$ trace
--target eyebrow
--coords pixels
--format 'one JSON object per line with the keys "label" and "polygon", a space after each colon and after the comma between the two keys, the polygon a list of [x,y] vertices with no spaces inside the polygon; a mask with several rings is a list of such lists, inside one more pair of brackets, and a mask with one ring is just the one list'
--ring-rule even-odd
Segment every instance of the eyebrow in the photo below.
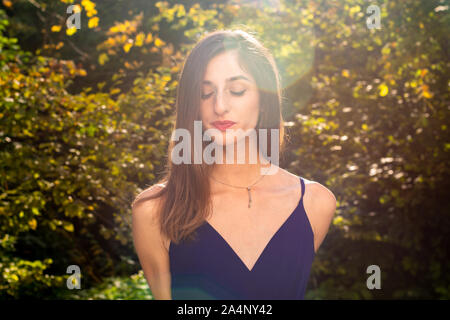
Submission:
{"label": "eyebrow", "polygon": [[[238,75],[240,76],[234,76],[227,79],[226,78],[226,82],[236,81],[237,80],[241,80],[239,79],[245,80],[249,82],[251,82],[248,78],[242,75]],[[211,84],[211,85],[214,83],[210,82],[212,81],[206,80],[201,83],[206,84]]]}

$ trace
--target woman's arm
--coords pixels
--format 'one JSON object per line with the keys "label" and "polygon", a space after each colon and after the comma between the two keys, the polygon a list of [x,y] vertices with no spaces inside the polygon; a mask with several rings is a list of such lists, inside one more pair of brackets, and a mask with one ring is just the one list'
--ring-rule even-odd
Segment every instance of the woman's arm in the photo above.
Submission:
{"label": "woman's arm", "polygon": [[[132,230],[135,249],[148,284],[151,290],[153,297],[157,300],[171,300],[171,282],[169,258],[168,252],[164,244],[159,225],[157,221],[157,209],[158,199],[152,199],[135,205],[132,210]],[[157,191],[157,187],[153,187],[141,195],[146,196]]]}
{"label": "woman's arm", "polygon": [[305,193],[304,206],[311,224],[314,235],[314,251],[317,252],[317,251],[324,240],[328,231],[336,210],[337,201],[333,193],[327,188],[319,183],[316,182],[308,184],[307,190]]}

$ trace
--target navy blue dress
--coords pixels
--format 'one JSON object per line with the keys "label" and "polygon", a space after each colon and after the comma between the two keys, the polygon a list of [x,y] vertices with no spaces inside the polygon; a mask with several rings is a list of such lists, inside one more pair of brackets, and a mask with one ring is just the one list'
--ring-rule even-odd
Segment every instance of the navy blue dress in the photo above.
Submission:
{"label": "navy blue dress", "polygon": [[207,221],[197,229],[197,236],[195,240],[181,242],[177,245],[171,242],[169,247],[172,299],[211,299],[228,300],[232,299],[259,300],[294,300],[303,299],[315,253],[313,232],[303,204],[303,198],[305,191],[305,183],[300,176],[302,193],[298,205],[269,241],[251,270],[246,266],[220,234]]}

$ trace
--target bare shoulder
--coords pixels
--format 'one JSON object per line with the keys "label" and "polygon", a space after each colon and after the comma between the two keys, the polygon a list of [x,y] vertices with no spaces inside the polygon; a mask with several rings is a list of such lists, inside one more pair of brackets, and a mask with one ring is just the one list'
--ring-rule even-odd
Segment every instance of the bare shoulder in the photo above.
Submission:
{"label": "bare shoulder", "polygon": [[325,186],[317,182],[303,178],[305,182],[304,207],[314,233],[314,245],[316,252],[324,239],[328,231],[331,222],[335,213],[337,201],[333,193]]}
{"label": "bare shoulder", "polygon": [[152,186],[147,188],[138,194],[134,200],[132,204],[132,211],[133,215],[143,215],[156,217],[156,212],[150,209],[156,209],[160,203],[160,199],[158,198],[144,200],[148,197],[153,196],[160,192],[164,185],[156,184]]}
{"label": "bare shoulder", "polygon": [[[326,207],[332,207],[336,205],[336,199],[333,193],[326,187],[318,182],[311,180],[310,180],[303,178],[303,179],[305,183],[305,191],[309,191],[309,197],[315,203],[321,203]],[[306,192],[305,194],[305,199],[306,197]]]}
{"label": "bare shoulder", "polygon": [[[307,197],[315,202],[322,204],[331,208],[334,205],[336,205],[336,199],[334,195],[328,188],[317,182],[312,180],[307,179],[303,177],[302,178],[305,184],[305,201]],[[285,177],[294,183],[298,184],[300,180],[300,177],[296,175],[291,173],[285,169],[279,168],[281,175]]]}
{"label": "bare shoulder", "polygon": [[159,217],[161,200],[160,198],[144,199],[154,195],[160,191],[165,186],[161,185],[153,185],[137,195],[132,205],[132,227],[134,235],[150,233],[152,234],[152,241],[164,243],[164,241],[160,231]]}

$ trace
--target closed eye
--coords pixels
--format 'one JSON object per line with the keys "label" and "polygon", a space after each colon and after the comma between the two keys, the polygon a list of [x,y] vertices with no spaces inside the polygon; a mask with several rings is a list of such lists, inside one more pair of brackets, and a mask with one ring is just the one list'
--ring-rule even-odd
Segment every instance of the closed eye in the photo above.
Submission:
{"label": "closed eye", "polygon": [[208,99],[213,93],[214,92],[211,93],[207,95],[202,94],[201,98],[204,99]]}
{"label": "closed eye", "polygon": [[[239,92],[230,91],[233,95],[238,96],[242,96],[246,91],[247,90],[243,90]],[[215,92],[211,92],[211,93],[206,95],[204,94],[201,95],[202,100],[203,99],[207,99]]]}
{"label": "closed eye", "polygon": [[231,91],[232,94],[236,96],[242,96],[245,92],[247,90],[243,90],[239,92],[235,92]]}

